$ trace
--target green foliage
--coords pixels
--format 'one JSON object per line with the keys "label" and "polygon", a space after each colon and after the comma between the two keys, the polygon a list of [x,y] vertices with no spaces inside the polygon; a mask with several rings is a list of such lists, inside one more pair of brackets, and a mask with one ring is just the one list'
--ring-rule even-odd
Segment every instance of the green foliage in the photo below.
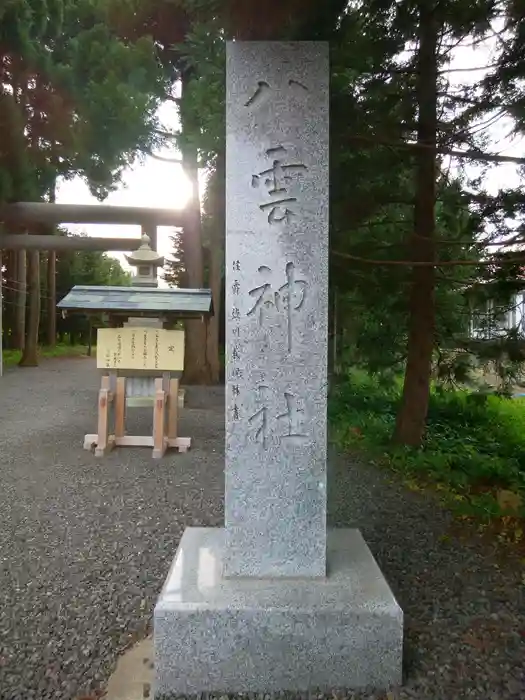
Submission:
{"label": "green foliage", "polygon": [[57,294],[59,298],[67,293],[74,285],[127,286],[131,286],[131,274],[123,269],[118,260],[98,251],[64,251],[57,254]]}
{"label": "green foliage", "polygon": [[165,260],[163,271],[163,279],[167,282],[170,287],[182,288],[186,287],[183,248],[182,232],[179,231],[169,238],[172,244],[172,252],[170,257]]}
{"label": "green foliage", "polygon": [[[329,39],[331,44],[331,284],[337,291],[339,312],[338,327],[343,329],[344,360],[349,364],[385,374],[403,370],[408,352],[409,292],[411,288],[414,222],[417,123],[420,110],[417,74],[418,36],[424,2],[382,0],[304,4],[300,13],[292,0],[284,0],[277,14],[295,16],[285,27],[274,27],[275,37],[288,33],[290,39]],[[437,374],[441,383],[451,385],[467,381],[478,368],[474,351],[467,343],[472,308],[488,293],[486,281],[494,282],[493,290],[507,307],[520,277],[521,264],[510,265],[487,244],[509,233],[509,220],[524,204],[518,192],[502,191],[496,197],[482,190],[483,178],[468,178],[463,169],[451,171],[446,156],[437,160],[435,208],[437,273],[434,345],[438,354]],[[462,39],[471,42],[493,35],[502,4],[479,0],[470,3],[447,1],[432,4],[439,37],[437,52],[438,129],[435,135],[440,154],[454,148],[481,154],[488,144],[484,124],[502,95],[518,107],[516,80],[506,73],[499,88],[479,72],[450,75],[447,71],[455,48]],[[182,0],[177,4],[186,8],[189,20],[184,43],[177,45],[177,65],[190,76],[181,105],[185,126],[184,139],[197,147],[202,166],[213,165],[224,149],[224,29],[257,38],[258,9],[249,3],[239,9],[239,16],[225,18],[225,5],[207,0]],[[509,21],[503,46],[496,47],[495,60],[500,66],[512,63],[519,73],[516,36],[521,32]],[[515,373],[508,354],[497,361],[503,390]],[[218,198],[209,207],[210,219],[222,220]],[[173,279],[182,273],[181,261],[174,262]],[[494,264],[486,265],[486,257],[491,256]],[[223,244],[211,236],[212,245]],[[179,259],[182,246],[176,241]]]}
{"label": "green foliage", "polygon": [[191,31],[186,36],[184,44],[179,46],[182,70],[189,70],[191,78],[180,106],[183,122],[193,127],[178,135],[179,146],[183,149],[185,140],[197,148],[201,168],[213,167],[218,154],[225,150],[225,46],[224,35],[217,20],[213,19],[208,21],[194,24]]}
{"label": "green foliage", "polygon": [[[179,105],[181,120],[185,128],[177,135],[176,142],[182,151],[187,145],[198,153],[199,167],[207,171],[207,180],[205,192],[201,193],[204,273],[205,284],[209,284],[209,255],[211,247],[222,250],[224,246],[224,206],[225,102],[225,48],[224,33],[217,17],[206,21],[194,22],[186,35],[184,43],[178,46],[178,66],[188,77]],[[182,287],[186,284],[185,279],[183,238],[179,232],[171,238],[173,245],[172,259],[167,261],[165,268],[165,278],[170,285]]]}
{"label": "green foliage", "polygon": [[[347,360],[378,372],[403,367],[407,352],[409,311],[408,292],[412,283],[410,237],[414,228],[415,154],[406,142],[415,138],[418,104],[414,66],[415,55],[412,44],[418,23],[417,4],[396,2],[354,3],[341,22],[332,47],[332,143],[336,143],[331,160],[332,261],[331,282],[338,289],[348,345]],[[476,245],[482,226],[470,208],[464,182],[443,170],[437,172],[436,231],[437,258],[445,263],[454,262],[439,269],[436,290],[436,348],[451,349],[468,333],[470,311],[464,291],[478,273],[477,262],[483,252]],[[477,12],[444,14],[443,22],[453,24],[453,32],[466,34],[482,24],[481,3],[476,3]],[[443,117],[437,139],[451,143],[451,127]],[[446,64],[447,47],[444,41],[439,60]],[[442,77],[439,89],[447,96],[449,87]],[[472,265],[462,264],[472,259]],[[451,11],[450,3],[443,3]]]}
{"label": "green foliage", "polygon": [[[86,355],[86,346],[84,345],[57,344],[55,347],[46,347],[44,346],[39,348],[39,356],[42,358],[64,358],[84,356]],[[3,363],[4,367],[12,367],[19,364],[22,354],[21,350],[3,350]]]}
{"label": "green foliage", "polygon": [[67,166],[66,174],[70,176],[77,173],[85,177],[95,193],[102,197],[119,182],[123,169],[132,165],[138,154],[149,150],[156,138],[155,130],[158,125],[155,113],[165,89],[164,76],[156,60],[153,43],[148,37],[142,37],[133,42],[118,39],[106,23],[106,5],[96,0],[82,0],[66,16],[66,26],[61,41],[55,41],[53,56],[56,89],[67,94],[74,107],[73,148],[62,167]]}
{"label": "green foliage", "polygon": [[[102,286],[131,286],[131,274],[123,269],[119,261],[107,254],[96,251],[68,251],[57,254],[56,272],[57,300],[63,298],[75,285]],[[57,326],[58,335],[62,338],[68,333],[72,344],[83,342],[87,344],[91,326],[98,327],[105,325],[103,317],[91,317],[91,322],[85,315],[71,314],[63,318],[59,316]]]}
{"label": "green foliage", "polygon": [[154,139],[156,109],[164,89],[164,76],[158,64],[151,39],[143,38],[134,42],[119,39],[107,24],[107,13],[113,0],[36,0],[11,0],[0,9],[0,122],[3,136],[0,152],[0,201],[42,198],[52,187],[57,177],[83,176],[98,196],[103,197],[119,180],[122,170],[133,162],[137,153],[148,148]]}
{"label": "green foliage", "polygon": [[431,395],[426,438],[421,449],[396,448],[391,445],[390,440],[400,398],[401,382],[396,378],[388,384],[359,371],[352,371],[333,390],[329,406],[329,423],[339,444],[348,449],[361,451],[366,455],[383,460],[403,474],[446,487],[457,498],[463,509],[490,509],[494,514],[498,511],[494,496],[498,489],[506,489],[525,495],[525,399],[508,399],[484,393],[474,393],[464,390],[453,391],[436,388]]}
{"label": "green foliage", "polygon": [[[0,195],[0,202],[51,199],[58,179],[80,176],[88,183],[93,194],[102,199],[119,183],[122,172],[156,141],[157,108],[165,90],[166,76],[158,63],[153,40],[144,36],[136,39],[121,37],[112,30],[109,20],[117,0],[8,0],[0,6]],[[129,280],[116,261],[96,253],[61,254],[58,264],[58,294],[64,295],[75,283],[92,284],[127,284]],[[21,342],[14,330],[16,319],[6,303],[9,329],[5,333]],[[76,319],[58,325],[70,329],[80,322]],[[7,278],[15,278],[15,270],[7,270]]]}
{"label": "green foliage", "polygon": [[[204,269],[204,286],[210,285],[210,259],[211,249],[218,250],[223,254],[225,241],[224,220],[224,211],[225,183],[223,161],[218,157],[214,166],[210,168],[206,189],[201,200],[203,212],[202,221],[202,230]],[[183,238],[180,231],[170,237],[173,248],[171,256],[165,262],[163,279],[171,286],[182,288],[187,286],[185,274],[183,247]],[[223,277],[225,272],[223,263],[221,271]]]}

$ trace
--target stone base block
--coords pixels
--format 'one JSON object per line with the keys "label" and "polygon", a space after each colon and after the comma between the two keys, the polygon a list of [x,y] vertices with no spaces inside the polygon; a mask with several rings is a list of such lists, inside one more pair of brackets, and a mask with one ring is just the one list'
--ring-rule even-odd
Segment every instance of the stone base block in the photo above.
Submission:
{"label": "stone base block", "polygon": [[154,612],[155,698],[206,692],[227,693],[324,690],[336,688],[356,689],[366,687],[384,689],[401,684],[402,662],[403,614],[371,553],[358,530],[342,529],[329,531],[327,548],[328,574],[327,579],[223,579],[222,572],[224,529],[190,528],[185,531]]}

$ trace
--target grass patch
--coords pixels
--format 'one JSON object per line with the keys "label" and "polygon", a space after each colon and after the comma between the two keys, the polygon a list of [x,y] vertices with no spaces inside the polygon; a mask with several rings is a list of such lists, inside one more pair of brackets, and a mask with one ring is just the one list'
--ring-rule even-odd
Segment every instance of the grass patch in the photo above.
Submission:
{"label": "grass patch", "polygon": [[[67,358],[87,355],[87,347],[84,345],[73,346],[66,344],[59,344],[54,347],[49,347],[43,346],[39,348],[39,358]],[[3,361],[4,367],[15,366],[19,363],[22,355],[21,351],[17,350],[3,350]],[[93,357],[96,352],[96,348],[93,347],[92,351]]]}
{"label": "grass patch", "polygon": [[363,452],[370,458],[388,465],[404,475],[406,484],[415,489],[430,485],[441,493],[445,500],[466,515],[482,515],[489,518],[510,514],[501,504],[502,493],[509,492],[522,504],[512,507],[516,516],[525,517],[525,399],[509,399],[466,391],[444,391],[434,389],[431,394],[426,438],[423,446],[419,449],[393,447],[390,442],[401,392],[400,382],[384,386],[379,380],[359,372],[351,372],[332,392],[329,407],[329,420],[335,440],[344,449]]}

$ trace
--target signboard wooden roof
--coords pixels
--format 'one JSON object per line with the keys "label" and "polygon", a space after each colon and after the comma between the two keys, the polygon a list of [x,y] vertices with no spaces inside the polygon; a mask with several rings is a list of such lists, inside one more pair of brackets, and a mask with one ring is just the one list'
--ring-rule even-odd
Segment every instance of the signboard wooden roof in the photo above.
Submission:
{"label": "signboard wooden roof", "polygon": [[184,318],[193,318],[213,315],[213,306],[211,289],[163,289],[148,287],[76,286],[56,305],[60,309],[67,312],[92,313],[110,313],[119,315],[136,316],[144,315],[153,316],[169,315]]}

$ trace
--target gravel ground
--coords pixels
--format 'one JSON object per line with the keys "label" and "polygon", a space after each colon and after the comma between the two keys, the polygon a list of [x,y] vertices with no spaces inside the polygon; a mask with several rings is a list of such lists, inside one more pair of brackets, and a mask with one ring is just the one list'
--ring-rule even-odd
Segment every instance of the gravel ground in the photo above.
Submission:
{"label": "gravel ground", "polygon": [[[123,449],[99,460],[81,449],[84,433],[94,431],[98,377],[91,360],[48,360],[39,369],[11,370],[0,380],[0,650],[0,699],[57,698],[65,700],[103,688],[119,653],[148,630],[152,609],[185,525],[220,526],[223,516],[223,398],[221,389],[190,388],[181,418],[181,434],[193,437],[194,449],[186,455],[171,454],[161,461],[152,461],[148,450]],[[449,534],[450,517],[422,495],[408,492],[373,468],[338,458],[331,460],[330,519],[332,525],[359,525],[404,609],[406,618],[406,681],[399,698],[525,700],[525,584],[522,559],[504,559],[472,535],[458,540]],[[150,427],[149,411],[133,411],[130,430],[144,432]],[[385,696],[363,693],[345,697],[372,698]]]}
{"label": "gravel ground", "polygon": [[[392,478],[368,465],[351,464],[340,458],[333,460],[329,492],[330,518],[334,525],[358,524],[397,598],[405,614],[405,683],[396,699],[464,700],[525,700],[525,589],[524,560],[481,542],[476,533],[466,531],[459,539],[451,531],[452,518],[428,497],[407,490]],[[362,694],[355,698],[384,697]]]}
{"label": "gravel ground", "polygon": [[[58,698],[65,700],[99,689],[112,671],[119,652],[146,631],[155,602],[185,525],[222,525],[223,516],[223,392],[219,389],[190,391],[187,410],[181,413],[180,434],[194,438],[194,449],[186,454],[169,454],[162,460],[152,460],[150,449],[123,449],[99,459],[82,449],[84,433],[95,431],[98,375],[90,359],[44,361],[40,369],[10,370],[0,381],[0,695],[1,699]],[[150,432],[151,411],[138,409],[130,413],[129,431]]]}

